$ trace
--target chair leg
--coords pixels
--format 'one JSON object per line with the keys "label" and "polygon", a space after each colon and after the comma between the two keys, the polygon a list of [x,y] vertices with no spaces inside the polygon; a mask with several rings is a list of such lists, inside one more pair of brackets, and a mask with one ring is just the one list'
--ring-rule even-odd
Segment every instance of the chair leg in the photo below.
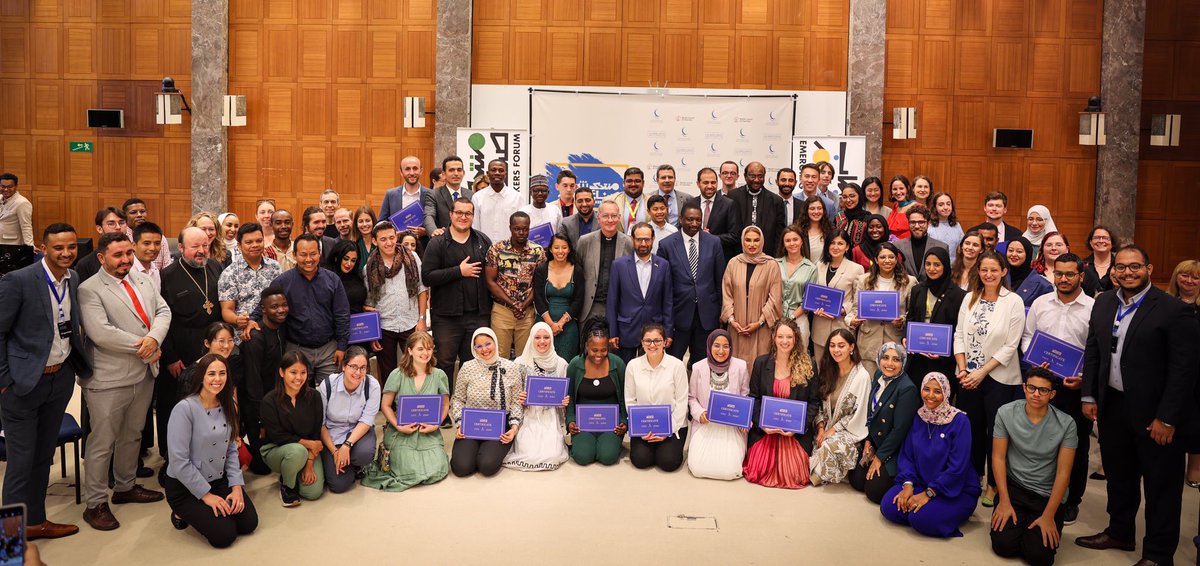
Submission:
{"label": "chair leg", "polygon": [[60,461],[61,477],[65,479],[67,476],[66,456],[65,447],[65,443],[59,445],[60,451]]}
{"label": "chair leg", "polygon": [[81,488],[80,465],[80,444],[78,440],[73,443],[73,448],[75,464],[74,473],[75,471],[75,497],[77,505],[81,504]]}

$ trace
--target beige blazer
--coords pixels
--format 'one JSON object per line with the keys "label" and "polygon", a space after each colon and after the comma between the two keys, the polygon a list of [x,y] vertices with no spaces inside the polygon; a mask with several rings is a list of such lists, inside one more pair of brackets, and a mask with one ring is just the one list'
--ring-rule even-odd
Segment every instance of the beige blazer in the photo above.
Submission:
{"label": "beige blazer", "polygon": [[143,379],[156,377],[159,369],[157,356],[146,362],[137,356],[135,342],[145,336],[151,337],[161,345],[168,331],[172,317],[170,309],[149,278],[135,271],[129,272],[128,279],[139,292],[143,308],[152,325],[147,329],[136,311],[127,291],[103,270],[80,285],[79,298],[81,304],[83,333],[88,340],[88,349],[93,361],[93,378],[79,381],[82,387],[99,390],[135,385]]}
{"label": "beige blazer", "polygon": [[[852,298],[852,287],[857,278],[865,273],[863,267],[846,256],[829,283],[825,283],[825,276],[828,265],[824,263],[818,263],[815,284],[836,288],[844,292],[844,308],[848,309]],[[812,341],[823,352],[825,343],[832,332],[839,328],[848,328],[841,313],[830,313],[836,317],[832,320],[813,315],[812,320]]]}

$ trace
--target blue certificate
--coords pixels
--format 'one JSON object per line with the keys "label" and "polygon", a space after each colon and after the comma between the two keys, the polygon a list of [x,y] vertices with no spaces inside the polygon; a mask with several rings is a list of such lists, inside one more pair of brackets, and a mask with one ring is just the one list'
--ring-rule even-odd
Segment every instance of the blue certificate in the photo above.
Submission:
{"label": "blue certificate", "polygon": [[351,315],[350,320],[350,326],[349,343],[354,344],[374,341],[382,338],[380,315],[378,311],[372,311]]}
{"label": "blue certificate", "polygon": [[802,302],[802,307],[805,311],[814,312],[820,309],[833,316],[837,317],[841,315],[845,292],[835,288],[809,283],[805,288],[805,293]]}
{"label": "blue certificate", "polygon": [[642,437],[652,433],[657,436],[664,437],[670,436],[673,430],[670,405],[634,405],[628,407],[629,434],[633,437]]}
{"label": "blue certificate", "polygon": [[750,428],[752,421],[754,400],[750,397],[715,391],[710,393],[709,401],[706,414],[709,421],[715,423],[740,428]]}
{"label": "blue certificate", "polygon": [[397,405],[396,414],[399,425],[418,424],[439,425],[442,420],[443,395],[402,395],[397,397]]}
{"label": "blue certificate", "polygon": [[1048,361],[1050,371],[1062,378],[1080,376],[1085,351],[1055,337],[1037,330],[1032,337],[1024,359],[1032,365],[1040,365]]}
{"label": "blue certificate", "polygon": [[551,223],[545,223],[531,228],[528,237],[528,241],[535,243],[544,248],[549,248],[551,240],[554,234],[554,230]]}
{"label": "blue certificate", "polygon": [[763,429],[778,429],[799,434],[804,434],[806,428],[807,402],[768,396],[763,396],[759,419],[759,426]]}
{"label": "blue certificate", "polygon": [[948,356],[952,355],[953,335],[953,329],[952,325],[910,322],[907,329],[907,349],[909,353],[921,353]]}
{"label": "blue certificate", "polygon": [[503,433],[508,429],[505,410],[463,408],[460,428],[465,438],[481,440],[498,440]]}
{"label": "blue certificate", "polygon": [[527,389],[526,405],[533,406],[548,406],[561,407],[563,399],[567,394],[569,382],[567,378],[559,377],[529,376],[526,381]]}
{"label": "blue certificate", "polygon": [[857,297],[858,309],[857,318],[867,320],[891,321],[900,318],[899,306],[900,302],[899,291],[859,291]]}
{"label": "blue certificate", "polygon": [[598,433],[613,432],[618,423],[618,404],[576,404],[576,423],[580,431]]}
{"label": "blue certificate", "polygon": [[396,226],[399,231],[403,231],[411,227],[420,227],[424,226],[424,215],[423,208],[419,200],[391,215],[388,219]]}

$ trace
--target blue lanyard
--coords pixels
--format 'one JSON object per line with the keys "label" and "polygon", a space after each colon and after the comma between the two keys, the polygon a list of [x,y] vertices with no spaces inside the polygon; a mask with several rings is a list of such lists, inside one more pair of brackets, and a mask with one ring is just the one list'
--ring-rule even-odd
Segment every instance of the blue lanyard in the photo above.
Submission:
{"label": "blue lanyard", "polygon": [[1146,297],[1144,294],[1141,299],[1134,303],[1124,310],[1118,304],[1118,309],[1115,321],[1115,326],[1119,326],[1122,320],[1130,313],[1134,311],[1139,307]]}
{"label": "blue lanyard", "polygon": [[60,295],[58,291],[57,286],[52,280],[48,274],[44,270],[43,275],[53,295],[57,304],[59,317],[59,320],[66,320],[65,312],[62,307],[62,304],[66,297],[66,294]]}

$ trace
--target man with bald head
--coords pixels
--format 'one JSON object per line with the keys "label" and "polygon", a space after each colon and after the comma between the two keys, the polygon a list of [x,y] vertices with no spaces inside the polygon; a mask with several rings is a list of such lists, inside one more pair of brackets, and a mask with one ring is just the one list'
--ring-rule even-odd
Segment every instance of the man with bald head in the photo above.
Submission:
{"label": "man with bald head", "polygon": [[[389,189],[386,193],[380,208],[378,220],[384,220],[414,203],[421,203],[423,219],[427,207],[433,207],[430,189],[420,184],[423,168],[420,159],[415,156],[410,155],[403,158],[401,162],[400,171],[404,181],[402,185]],[[401,231],[407,229],[412,230],[417,236],[423,240],[427,239],[427,235],[435,228],[426,225],[423,220],[422,224],[411,226],[396,226]]]}
{"label": "man with bald head", "polygon": [[781,197],[765,188],[766,168],[761,162],[753,161],[746,166],[744,172],[746,184],[730,192],[729,196],[737,206],[742,228],[753,225],[762,229],[764,240],[763,253],[776,254],[786,225],[784,201]]}
{"label": "man with bald head", "polygon": [[173,263],[161,272],[161,294],[171,311],[170,328],[162,345],[161,370],[155,381],[155,400],[159,453],[166,459],[167,418],[178,399],[177,379],[185,367],[193,363],[206,352],[203,342],[206,329],[211,323],[222,321],[218,288],[222,267],[220,263],[210,257],[207,236],[204,231],[196,227],[189,227],[182,231],[179,238],[180,260]]}
{"label": "man with bald head", "polygon": [[583,303],[580,313],[582,321],[580,332],[585,341],[589,330],[596,321],[607,319],[607,302],[609,298],[610,270],[615,259],[629,255],[634,251],[632,239],[621,230],[621,210],[619,205],[612,201],[603,201],[598,208],[599,229],[579,238],[578,247],[576,251],[579,262],[584,268]]}

